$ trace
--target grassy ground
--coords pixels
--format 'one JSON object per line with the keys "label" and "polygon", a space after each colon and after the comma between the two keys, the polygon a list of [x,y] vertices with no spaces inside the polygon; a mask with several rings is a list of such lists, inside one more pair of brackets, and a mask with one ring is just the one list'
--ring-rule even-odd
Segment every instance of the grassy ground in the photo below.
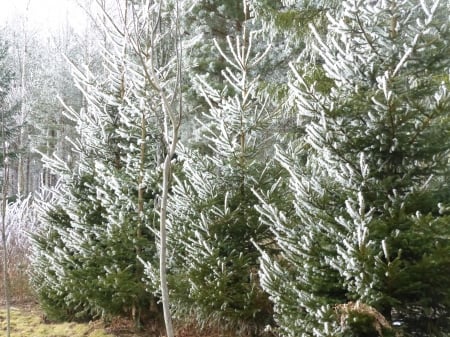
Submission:
{"label": "grassy ground", "polygon": [[[100,321],[85,323],[63,322],[64,323],[44,322],[42,313],[36,304],[22,304],[24,303],[11,306],[11,337],[159,337],[165,334],[149,327],[147,327],[142,331],[137,332],[134,328],[134,324],[129,320],[117,318],[112,321],[107,327]],[[176,328],[176,337],[230,337],[231,335],[218,333],[213,331],[205,331],[201,332],[193,326],[185,326]],[[0,309],[0,336],[6,335],[6,312],[3,305]]]}
{"label": "grassy ground", "polygon": [[[115,335],[106,333],[106,332],[100,324],[94,323],[79,324],[77,323],[46,323],[42,320],[42,316],[38,310],[29,306],[22,306],[18,307],[14,306],[11,309],[11,337],[112,337]],[[6,313],[3,308],[0,312],[0,322],[2,331],[6,331]]]}
{"label": "grassy ground", "polygon": [[[142,331],[137,332],[134,328],[133,323],[129,320],[116,318],[106,328],[100,320],[95,322],[85,323],[63,322],[65,323],[44,322],[42,313],[36,304],[18,304],[11,307],[11,337],[159,337],[164,336],[163,332],[155,330],[148,326]],[[213,329],[208,329],[200,332],[194,325],[176,326],[175,337],[234,337],[236,335]],[[4,307],[0,307],[0,336],[6,336],[6,314]]]}

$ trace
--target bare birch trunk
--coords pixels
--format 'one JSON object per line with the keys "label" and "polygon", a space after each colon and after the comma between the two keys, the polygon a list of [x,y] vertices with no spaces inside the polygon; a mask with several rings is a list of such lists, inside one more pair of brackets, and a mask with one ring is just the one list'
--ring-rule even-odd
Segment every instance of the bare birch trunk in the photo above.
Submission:
{"label": "bare birch trunk", "polygon": [[167,277],[167,235],[166,226],[167,204],[170,175],[171,166],[170,157],[171,156],[167,155],[164,163],[163,184],[163,188],[161,200],[160,219],[160,276],[162,299],[164,318],[167,337],[173,337],[174,335],[170,309],[170,304]]}

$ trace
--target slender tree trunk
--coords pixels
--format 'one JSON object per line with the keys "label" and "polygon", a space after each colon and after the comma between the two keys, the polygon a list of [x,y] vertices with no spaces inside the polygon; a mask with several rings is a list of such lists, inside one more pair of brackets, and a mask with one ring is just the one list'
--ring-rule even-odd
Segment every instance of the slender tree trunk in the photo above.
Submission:
{"label": "slender tree trunk", "polygon": [[168,195],[172,174],[172,167],[171,158],[175,152],[176,144],[176,138],[174,138],[165,159],[163,169],[163,182],[160,212],[160,275],[162,298],[163,310],[166,329],[166,337],[174,337],[172,319],[170,309],[170,304],[167,277],[167,229],[166,225],[167,217],[167,209]]}
{"label": "slender tree trunk", "polygon": [[23,48],[21,58],[21,102],[20,119],[19,124],[18,147],[19,151],[17,161],[18,159],[17,176],[17,194],[19,198],[25,193],[25,177],[24,160],[23,155],[21,151],[25,137],[24,130],[26,115],[26,64],[27,60],[28,38],[27,31],[28,17],[28,13],[30,2],[30,0],[28,0],[26,7],[25,20],[23,24]]}
{"label": "slender tree trunk", "polygon": [[[175,153],[179,136],[179,130],[183,114],[182,89],[181,91],[182,81],[181,63],[182,61],[182,50],[181,37],[179,23],[179,2],[176,0],[176,47],[177,69],[177,85],[174,97],[178,97],[178,117],[172,107],[168,102],[167,98],[160,88],[160,93],[165,111],[165,123],[164,127],[167,152],[164,163],[163,178],[163,187],[161,200],[160,219],[160,276],[164,317],[167,337],[174,337],[171,312],[170,311],[170,303],[167,279],[167,208],[169,188],[172,180],[172,159]],[[171,126],[172,135],[169,134],[169,121]]]}
{"label": "slender tree trunk", "polygon": [[25,182],[26,180],[25,191],[26,192],[25,195],[26,195],[35,189],[33,189],[34,183],[31,177],[31,154],[32,153],[28,152],[26,162],[26,175]]}
{"label": "slender tree trunk", "polygon": [[10,288],[8,270],[7,236],[6,233],[7,228],[6,219],[6,211],[8,194],[9,174],[9,165],[7,155],[7,144],[5,136],[5,128],[4,111],[2,111],[1,120],[1,131],[3,151],[3,174],[2,197],[1,217],[2,219],[2,238],[3,254],[2,258],[3,262],[3,276],[4,292],[6,312],[6,336],[10,337],[11,326],[10,321]]}
{"label": "slender tree trunk", "polygon": [[167,281],[167,244],[166,221],[166,217],[168,182],[168,171],[171,165],[167,163],[171,161],[168,155],[165,160],[164,167],[163,190],[162,198],[161,203],[160,226],[160,276],[162,297],[163,311],[167,337],[172,337],[174,336],[170,310],[169,293]]}

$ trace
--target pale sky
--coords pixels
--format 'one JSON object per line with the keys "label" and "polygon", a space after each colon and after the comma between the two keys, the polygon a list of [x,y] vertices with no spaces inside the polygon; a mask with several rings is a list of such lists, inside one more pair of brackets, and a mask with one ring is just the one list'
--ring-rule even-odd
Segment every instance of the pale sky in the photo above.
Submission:
{"label": "pale sky", "polygon": [[28,24],[33,28],[40,30],[47,30],[60,27],[63,24],[68,20],[70,24],[75,27],[85,24],[83,22],[84,14],[77,4],[75,0],[0,0],[0,28],[1,28],[14,23],[18,17],[23,16],[26,11],[27,5],[29,3],[28,12]]}

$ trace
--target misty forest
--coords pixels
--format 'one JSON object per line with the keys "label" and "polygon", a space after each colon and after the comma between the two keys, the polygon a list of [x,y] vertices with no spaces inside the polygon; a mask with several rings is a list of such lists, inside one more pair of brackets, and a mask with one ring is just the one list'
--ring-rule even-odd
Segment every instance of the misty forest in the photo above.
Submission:
{"label": "misty forest", "polygon": [[64,25],[50,34],[41,34],[28,25],[26,14],[0,30],[1,196],[1,300],[6,309],[15,301],[35,301],[51,321],[88,322],[97,318],[109,323],[119,316],[150,336],[184,337],[181,327],[190,327],[203,336],[232,337],[449,337],[450,331],[450,2],[441,0],[77,0],[87,19],[81,26]]}

